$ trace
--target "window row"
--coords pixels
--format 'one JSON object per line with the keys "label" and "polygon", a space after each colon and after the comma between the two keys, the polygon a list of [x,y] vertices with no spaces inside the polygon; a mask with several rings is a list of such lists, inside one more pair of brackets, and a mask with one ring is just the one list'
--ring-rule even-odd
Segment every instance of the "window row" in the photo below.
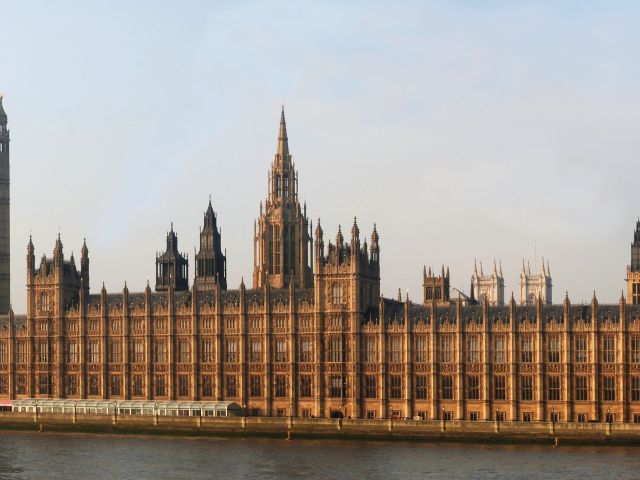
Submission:
{"label": "window row", "polygon": [[[349,343],[341,336],[327,338],[324,343],[324,362],[341,362],[350,361]],[[536,360],[535,335],[526,335],[519,338],[515,361],[521,363],[532,363]],[[440,335],[437,361],[441,363],[457,363],[455,335]],[[465,354],[463,361],[467,363],[479,363],[483,361],[482,337],[478,335],[466,336]],[[618,357],[617,339],[615,335],[605,335],[601,337],[600,361],[605,364],[615,364]],[[498,335],[491,338],[491,360],[495,363],[510,363],[507,336]],[[387,361],[394,363],[403,363],[406,349],[401,335],[392,335],[387,338]],[[548,363],[559,363],[562,359],[563,349],[562,340],[558,334],[547,337],[546,349],[542,360]],[[375,363],[380,362],[378,336],[368,335],[362,338],[362,362]],[[573,360],[577,363],[588,363],[591,357],[590,341],[586,335],[574,336]],[[298,362],[311,362],[315,360],[315,340],[303,337],[298,340]],[[419,335],[414,338],[415,363],[429,363],[429,340],[427,336]],[[239,338],[226,338],[223,344],[222,361],[232,363],[239,361]],[[51,341],[37,339],[35,345],[35,359],[37,363],[53,362]],[[275,340],[272,349],[274,362],[290,362],[289,340],[282,338]],[[107,355],[104,361],[117,364],[123,361],[122,339],[114,339],[107,342]],[[192,362],[191,339],[186,338],[176,341],[176,361],[180,363]],[[163,363],[168,362],[168,340],[154,340],[152,344],[152,362]],[[87,362],[92,363],[102,363],[102,340],[89,338],[87,342]],[[264,362],[263,340],[250,338],[248,344],[248,360],[253,363]],[[136,363],[145,363],[145,345],[143,339],[134,339],[131,344],[130,361]],[[66,340],[64,356],[66,363],[79,363],[79,342],[75,340]],[[210,363],[214,361],[214,339],[201,339],[200,361]],[[640,336],[632,336],[629,341],[629,363],[640,364]],[[16,341],[16,363],[29,363],[27,341]],[[9,359],[8,341],[0,341],[0,363],[7,363]]]}

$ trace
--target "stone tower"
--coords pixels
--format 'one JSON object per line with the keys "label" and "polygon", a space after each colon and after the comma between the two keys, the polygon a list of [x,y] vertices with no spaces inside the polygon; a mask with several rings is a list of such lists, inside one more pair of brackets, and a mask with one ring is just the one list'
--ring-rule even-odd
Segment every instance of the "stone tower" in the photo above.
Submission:
{"label": "stone tower", "polygon": [[631,246],[631,263],[627,267],[627,283],[628,293],[627,298],[629,303],[636,305],[640,305],[640,219],[637,220],[634,236],[634,240]]}
{"label": "stone tower", "polygon": [[73,253],[67,261],[63,253],[63,245],[59,234],[54,244],[53,257],[42,256],[38,267],[36,268],[34,246],[30,237],[27,249],[27,330],[31,338],[31,347],[37,359],[32,370],[25,383],[25,393],[30,397],[63,398],[65,394],[65,378],[66,370],[64,365],[65,357],[65,329],[64,324],[65,313],[71,309],[78,309],[80,304],[84,302],[83,273],[88,280],[88,251],[84,245],[81,270],[77,269]]}
{"label": "stone tower", "polygon": [[188,284],[188,261],[185,255],[181,254],[178,250],[178,239],[173,229],[173,224],[171,224],[171,230],[167,233],[166,246],[166,251],[160,255],[156,254],[156,291],[167,291],[171,285],[176,291],[184,291],[189,289]]}
{"label": "stone tower", "polygon": [[322,227],[319,220],[315,234],[315,250],[314,254],[315,276],[314,290],[317,304],[322,306],[328,311],[347,311],[356,314],[352,317],[358,321],[370,314],[380,301],[380,255],[379,236],[375,224],[371,237],[371,244],[369,248],[366,241],[361,246],[359,229],[355,217],[351,232],[351,243],[346,242],[340,227],[337,232],[335,244],[329,242],[325,252],[325,246]]}
{"label": "stone tower", "polygon": [[481,262],[480,267],[480,274],[474,261],[474,271],[471,280],[471,300],[481,302],[486,299],[489,305],[504,305],[504,279],[501,264],[499,270],[494,259],[493,273],[485,276]]}
{"label": "stone tower", "polygon": [[226,255],[223,254],[221,247],[221,234],[217,226],[217,218],[212,206],[211,200],[205,213],[203,227],[200,232],[200,247],[198,252],[195,256],[195,271],[194,286],[200,291],[209,291],[213,290],[214,285],[218,284],[222,290],[226,290],[227,286],[226,269]]}
{"label": "stone tower", "polygon": [[423,296],[424,304],[429,304],[434,301],[438,305],[448,305],[450,300],[450,282],[449,269],[447,266],[446,271],[444,265],[439,276],[429,267],[427,272],[426,266],[423,269]]}
{"label": "stone tower", "polygon": [[552,281],[548,260],[546,266],[543,259],[541,269],[539,274],[532,274],[529,264],[525,270],[525,263],[523,258],[520,276],[520,305],[535,305],[535,301],[540,297],[542,304],[552,305]]}
{"label": "stone tower", "polygon": [[309,288],[313,286],[313,274],[309,261],[311,245],[311,235],[305,207],[301,208],[298,195],[298,177],[289,150],[284,110],[284,107],[281,112],[277,151],[269,173],[268,186],[268,195],[265,205],[260,207],[260,217],[254,227],[254,261],[253,288],[261,288],[266,282],[273,288],[285,288],[291,284],[297,288]]}
{"label": "stone tower", "polygon": [[7,116],[4,110],[2,102],[3,98],[0,93],[0,314],[7,314],[10,308],[10,187],[9,164],[9,131],[7,128]]}

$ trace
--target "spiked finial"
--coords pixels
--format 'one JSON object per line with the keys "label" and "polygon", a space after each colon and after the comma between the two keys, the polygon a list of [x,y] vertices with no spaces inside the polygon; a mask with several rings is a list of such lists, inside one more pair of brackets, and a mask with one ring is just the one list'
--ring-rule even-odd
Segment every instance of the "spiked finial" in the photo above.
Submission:
{"label": "spiked finial", "polygon": [[357,224],[357,219],[354,215],[354,220],[353,225],[351,231],[351,241],[353,246],[355,247],[359,246],[359,228]]}
{"label": "spiked finial", "polygon": [[284,157],[289,155],[288,139],[287,135],[285,115],[284,109],[284,105],[282,105],[281,110],[280,124],[279,129],[277,154],[281,162],[284,158]]}
{"label": "spiked finial", "polygon": [[338,232],[336,238],[336,246],[340,247],[341,246],[344,244],[344,239],[341,231],[341,227],[339,224]]}
{"label": "spiked finial", "polygon": [[547,277],[551,277],[549,262],[548,258],[547,261],[547,269],[546,273]]}
{"label": "spiked finial", "polygon": [[4,110],[2,101],[3,99],[3,95],[0,91],[0,124],[5,125],[6,125],[7,121],[7,116],[5,111]]}
{"label": "spiked finial", "polygon": [[54,257],[57,258],[61,258],[62,256],[62,244],[60,234],[59,232],[55,243],[54,250]]}

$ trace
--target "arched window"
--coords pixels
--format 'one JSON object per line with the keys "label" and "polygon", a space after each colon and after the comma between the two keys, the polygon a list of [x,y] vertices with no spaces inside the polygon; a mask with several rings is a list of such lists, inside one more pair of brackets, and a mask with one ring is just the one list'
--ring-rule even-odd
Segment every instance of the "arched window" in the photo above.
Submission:
{"label": "arched window", "polygon": [[281,197],[282,195],[282,180],[280,175],[276,175],[276,195],[277,197]]}
{"label": "arched window", "polygon": [[0,142],[0,152],[4,152],[4,142]]}
{"label": "arched window", "polygon": [[40,294],[40,310],[43,312],[49,312],[49,299],[47,291]]}
{"label": "arched window", "polygon": [[343,290],[342,285],[336,283],[332,287],[331,303],[334,305],[338,305],[343,303]]}

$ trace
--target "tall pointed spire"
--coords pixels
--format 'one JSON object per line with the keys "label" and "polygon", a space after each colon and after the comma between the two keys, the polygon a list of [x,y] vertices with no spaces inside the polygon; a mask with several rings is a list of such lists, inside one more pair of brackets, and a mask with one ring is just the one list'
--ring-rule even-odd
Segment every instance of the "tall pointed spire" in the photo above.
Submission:
{"label": "tall pointed spire", "polygon": [[3,102],[3,95],[4,94],[0,93],[0,124],[6,125],[7,121],[7,116],[5,110],[4,111],[2,100]]}
{"label": "tall pointed spire", "polygon": [[284,105],[282,105],[281,112],[279,131],[278,138],[278,145],[277,154],[280,159],[283,160],[285,156],[289,155],[288,139],[287,135],[285,115],[284,109]]}
{"label": "tall pointed spire", "polygon": [[277,147],[268,176],[268,195],[263,209],[262,204],[254,238],[254,263],[253,286],[260,289],[267,280],[272,288],[285,288],[293,281],[295,288],[310,288],[313,283],[312,269],[309,263],[309,245],[311,241],[309,233],[309,224],[306,213],[299,201],[298,188],[298,178],[289,149],[284,106],[281,110]]}

